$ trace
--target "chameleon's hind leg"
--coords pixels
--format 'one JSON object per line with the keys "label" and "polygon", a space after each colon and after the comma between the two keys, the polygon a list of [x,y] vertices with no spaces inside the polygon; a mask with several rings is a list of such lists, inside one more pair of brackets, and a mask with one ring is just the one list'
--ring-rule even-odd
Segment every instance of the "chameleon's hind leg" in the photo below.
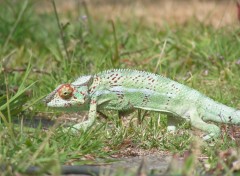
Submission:
{"label": "chameleon's hind leg", "polygon": [[201,130],[207,132],[207,135],[204,136],[203,139],[206,140],[212,139],[218,137],[220,135],[220,131],[221,131],[219,127],[213,124],[209,124],[203,121],[196,110],[192,111],[188,113],[186,113],[185,118],[190,119],[190,122],[192,126]]}

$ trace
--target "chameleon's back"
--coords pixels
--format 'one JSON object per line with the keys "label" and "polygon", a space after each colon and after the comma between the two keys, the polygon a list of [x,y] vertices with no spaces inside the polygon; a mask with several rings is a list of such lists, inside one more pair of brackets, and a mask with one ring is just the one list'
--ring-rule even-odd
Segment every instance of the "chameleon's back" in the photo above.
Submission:
{"label": "chameleon's back", "polygon": [[[188,116],[188,114],[194,111],[197,111],[197,115],[207,120],[211,120],[221,122],[229,123],[229,121],[235,124],[239,124],[240,122],[239,112],[233,108],[226,106],[213,100],[209,98],[197,91],[191,88],[167,78],[163,76],[141,71],[122,69],[118,70],[111,70],[100,73],[96,75],[99,84],[103,84],[104,86],[108,86],[108,89],[115,93],[122,98],[126,98],[133,107],[138,108],[149,110],[165,112],[170,113],[184,117]],[[117,101],[116,104],[117,107]]]}
{"label": "chameleon's back", "polygon": [[121,69],[119,70],[111,70],[99,73],[95,77],[97,81],[94,85],[97,84],[101,84],[108,85],[111,90],[119,94],[123,94],[136,108],[159,111],[168,112],[174,112],[180,115],[185,111],[184,104],[186,107],[190,104],[189,101],[195,101],[198,99],[196,98],[200,93],[188,87],[162,76],[146,72],[133,70]]}

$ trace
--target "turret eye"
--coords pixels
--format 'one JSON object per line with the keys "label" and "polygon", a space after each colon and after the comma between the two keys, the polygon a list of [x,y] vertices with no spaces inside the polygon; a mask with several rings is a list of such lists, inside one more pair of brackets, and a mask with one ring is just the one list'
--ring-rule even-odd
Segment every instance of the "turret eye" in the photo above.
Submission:
{"label": "turret eye", "polygon": [[58,93],[60,97],[66,100],[72,97],[74,89],[72,88],[70,84],[66,84],[62,85],[58,90]]}

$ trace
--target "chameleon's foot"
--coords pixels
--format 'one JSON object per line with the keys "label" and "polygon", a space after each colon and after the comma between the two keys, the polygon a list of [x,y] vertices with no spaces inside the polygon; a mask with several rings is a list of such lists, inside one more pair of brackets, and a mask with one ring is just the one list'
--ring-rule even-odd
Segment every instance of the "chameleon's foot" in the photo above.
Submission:
{"label": "chameleon's foot", "polygon": [[214,137],[210,135],[205,135],[205,136],[201,138],[205,141],[209,141],[213,139]]}
{"label": "chameleon's foot", "polygon": [[214,141],[214,139],[216,139],[219,135],[219,133],[212,133],[205,135],[202,139],[205,141]]}
{"label": "chameleon's foot", "polygon": [[89,128],[87,127],[90,127],[90,123],[86,121],[86,122],[79,123],[74,125],[70,127],[65,128],[64,131],[65,132],[66,132],[70,131],[75,133],[81,130],[85,131]]}
{"label": "chameleon's foot", "polygon": [[192,126],[199,129],[204,131],[207,132],[207,135],[203,137],[203,140],[208,141],[218,137],[220,135],[221,131],[219,127],[213,124],[211,124],[207,123],[200,118],[197,112],[198,111],[191,111],[193,112],[189,112],[189,118]]}
{"label": "chameleon's foot", "polygon": [[211,124],[208,124],[208,128],[207,128],[204,130],[208,132],[208,134],[203,137],[203,140],[206,141],[214,141],[215,138],[216,140],[217,136],[218,138],[221,132],[220,128],[215,125]]}
{"label": "chameleon's foot", "polygon": [[172,133],[176,131],[176,126],[171,126],[173,125],[167,127],[167,132],[168,132]]}

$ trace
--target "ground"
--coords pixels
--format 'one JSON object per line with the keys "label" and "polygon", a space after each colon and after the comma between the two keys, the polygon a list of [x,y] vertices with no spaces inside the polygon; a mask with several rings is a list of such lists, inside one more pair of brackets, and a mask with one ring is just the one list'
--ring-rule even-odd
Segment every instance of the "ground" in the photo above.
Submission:
{"label": "ground", "polygon": [[[43,172],[47,171],[55,175],[60,174],[60,165],[112,165],[116,175],[119,167],[136,168],[127,172],[133,175],[144,167],[140,167],[142,158],[145,158],[144,163],[148,169],[157,169],[156,174],[183,174],[188,175],[219,174],[230,174],[239,170],[239,127],[230,125],[218,124],[222,130],[221,137],[211,142],[205,142],[201,140],[202,132],[191,128],[187,123],[180,126],[176,133],[166,133],[166,126],[167,116],[152,112],[144,112],[136,111],[119,119],[116,112],[103,112],[108,118],[104,118],[100,115],[95,125],[86,132],[80,131],[74,134],[64,132],[64,126],[87,119],[86,113],[72,113],[60,112],[46,107],[42,99],[58,85],[62,83],[71,82],[81,75],[86,74],[93,74],[103,70],[114,68],[128,68],[148,71],[163,75],[198,90],[217,101],[240,110],[240,84],[239,79],[240,71],[239,28],[238,9],[235,1],[191,1],[177,0],[159,1],[155,0],[147,1],[103,1],[97,0],[89,2],[71,0],[67,1],[60,0],[50,1],[7,1],[0,1],[0,59],[0,160],[0,164],[4,169],[3,174],[8,175],[24,174],[29,166],[37,166]],[[55,12],[53,2],[55,2]]]}

